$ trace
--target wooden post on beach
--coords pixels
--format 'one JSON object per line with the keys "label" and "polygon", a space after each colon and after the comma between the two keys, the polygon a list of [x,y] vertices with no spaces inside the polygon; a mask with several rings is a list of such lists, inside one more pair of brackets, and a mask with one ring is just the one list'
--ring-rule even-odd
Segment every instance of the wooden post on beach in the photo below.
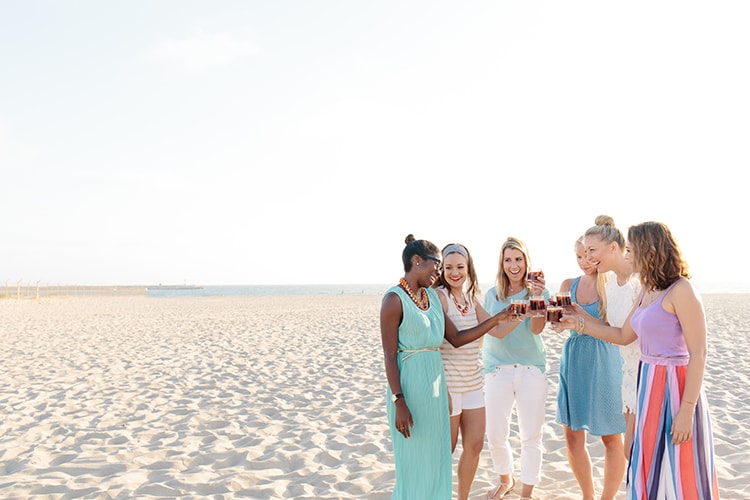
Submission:
{"label": "wooden post on beach", "polygon": [[23,280],[18,280],[17,285],[17,300],[20,300],[21,290],[21,281]]}

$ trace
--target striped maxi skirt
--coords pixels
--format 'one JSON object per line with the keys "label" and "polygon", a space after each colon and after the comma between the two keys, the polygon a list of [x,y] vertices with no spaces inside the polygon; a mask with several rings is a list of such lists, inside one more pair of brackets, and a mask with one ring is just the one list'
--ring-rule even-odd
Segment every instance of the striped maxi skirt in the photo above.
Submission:
{"label": "striped maxi skirt", "polygon": [[683,444],[672,445],[670,432],[673,419],[681,405],[687,371],[688,358],[662,358],[642,355],[640,362],[637,391],[636,422],[627,475],[627,499],[650,499],[681,500],[700,499],[720,499],[714,460],[714,447],[709,410],[703,389],[696,403],[692,438]]}

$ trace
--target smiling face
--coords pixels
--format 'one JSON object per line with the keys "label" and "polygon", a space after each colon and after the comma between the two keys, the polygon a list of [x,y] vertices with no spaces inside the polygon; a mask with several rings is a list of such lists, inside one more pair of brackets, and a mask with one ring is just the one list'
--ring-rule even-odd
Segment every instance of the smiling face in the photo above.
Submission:
{"label": "smiling face", "polygon": [[527,264],[523,253],[519,250],[512,248],[507,248],[503,253],[503,261],[502,259],[503,271],[512,283],[522,282],[526,276]]}
{"label": "smiling face", "polygon": [[587,254],[583,244],[581,243],[576,243],[575,248],[576,259],[580,269],[587,275],[592,275],[597,274],[597,269],[595,265],[587,258]]}
{"label": "smiling face", "polygon": [[598,236],[593,235],[584,237],[584,242],[586,259],[601,273],[613,270],[616,260],[617,245],[615,242],[607,243]]}
{"label": "smiling face", "polygon": [[417,255],[414,256],[415,262],[415,267],[412,267],[413,270],[418,270],[419,272],[418,280],[419,286],[428,288],[433,286],[437,280],[440,272],[441,263],[439,255],[425,255],[425,259]]}
{"label": "smiling face", "polygon": [[625,250],[624,259],[631,267],[634,271],[634,257],[630,244],[626,242]]}
{"label": "smiling face", "polygon": [[462,255],[456,252],[453,252],[444,257],[443,266],[443,280],[449,285],[452,290],[462,291],[468,275],[468,263],[466,258]]}

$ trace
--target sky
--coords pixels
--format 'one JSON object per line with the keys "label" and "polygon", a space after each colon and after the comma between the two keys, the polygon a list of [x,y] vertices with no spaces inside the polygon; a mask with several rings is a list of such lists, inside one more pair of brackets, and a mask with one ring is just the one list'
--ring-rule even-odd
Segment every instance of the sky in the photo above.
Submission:
{"label": "sky", "polygon": [[407,233],[441,246],[460,241],[472,252],[481,282],[493,282],[501,245],[509,235],[522,239],[551,284],[579,274],[572,245],[600,213],[610,215],[625,233],[630,225],[649,220],[665,222],[677,238],[696,282],[750,284],[750,269],[744,265],[748,241],[746,173],[750,164],[750,6],[746,0],[709,2],[681,1],[472,1],[132,1],[128,2],[1,0],[0,19],[0,282],[67,284],[324,284],[395,283],[403,273],[401,254]]}

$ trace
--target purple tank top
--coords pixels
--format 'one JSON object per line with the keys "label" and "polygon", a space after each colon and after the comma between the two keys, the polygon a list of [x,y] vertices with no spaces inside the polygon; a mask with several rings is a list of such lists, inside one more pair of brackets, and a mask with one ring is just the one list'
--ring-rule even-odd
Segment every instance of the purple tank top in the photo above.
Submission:
{"label": "purple tank top", "polygon": [[646,307],[638,307],[631,317],[631,325],[638,337],[641,353],[646,356],[667,357],[673,357],[688,356],[688,351],[681,325],[676,315],[668,312],[663,309],[662,303],[665,296],[678,280],[661,293],[661,297]]}

